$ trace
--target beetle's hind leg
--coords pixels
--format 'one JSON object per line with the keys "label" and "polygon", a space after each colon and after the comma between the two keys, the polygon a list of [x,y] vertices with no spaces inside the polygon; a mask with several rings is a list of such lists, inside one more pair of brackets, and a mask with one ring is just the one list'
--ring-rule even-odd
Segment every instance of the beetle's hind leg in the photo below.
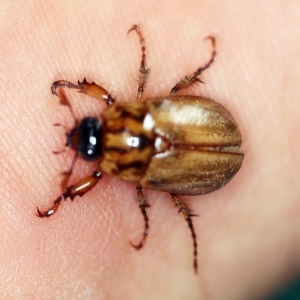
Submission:
{"label": "beetle's hind leg", "polygon": [[79,80],[77,85],[70,82],[64,80],[60,80],[56,81],[52,84],[51,89],[52,94],[58,96],[57,91],[56,93],[57,88],[62,88],[77,89],[79,93],[83,93],[88,95],[98,100],[103,101],[108,105],[112,105],[115,101],[112,97],[108,92],[108,91],[93,82],[89,83],[88,83],[85,78],[81,83]]}
{"label": "beetle's hind leg", "polygon": [[190,229],[193,241],[194,253],[194,264],[193,262],[195,273],[197,274],[198,267],[197,258],[197,242],[196,235],[193,224],[192,217],[197,215],[191,213],[190,209],[187,206],[177,194],[170,194],[176,206],[183,215],[188,224],[188,225]]}
{"label": "beetle's hind leg", "polygon": [[97,169],[93,174],[92,176],[89,176],[81,180],[77,183],[67,188],[67,190],[55,200],[52,207],[46,211],[41,211],[37,206],[37,216],[42,218],[45,217],[49,217],[54,214],[57,210],[62,200],[67,200],[65,199],[70,198],[73,202],[73,199],[77,196],[82,196],[94,187],[97,183],[101,177],[101,172]]}
{"label": "beetle's hind leg", "polygon": [[149,77],[150,71],[150,69],[146,69],[146,62],[145,45],[145,41],[142,34],[140,29],[137,25],[133,25],[132,28],[130,28],[127,34],[134,30],[136,31],[140,39],[142,54],[142,56],[139,70],[138,77],[138,90],[137,101],[141,100],[145,88]]}
{"label": "beetle's hind leg", "polygon": [[142,248],[144,246],[146,239],[148,235],[149,227],[148,221],[147,210],[150,206],[147,202],[142,190],[142,188],[138,183],[136,187],[137,195],[137,199],[139,206],[144,218],[144,224],[145,222],[143,236],[139,243],[139,244],[136,245],[131,242],[130,243],[134,248],[138,250]]}
{"label": "beetle's hind leg", "polygon": [[210,67],[211,64],[213,63],[216,53],[215,38],[211,36],[209,36],[204,39],[208,39],[211,40],[213,48],[213,49],[210,60],[204,65],[202,66],[189,76],[186,76],[182,79],[172,88],[170,93],[172,94],[176,94],[180,91],[188,88],[197,82],[201,82],[203,83],[198,77],[203,71]]}

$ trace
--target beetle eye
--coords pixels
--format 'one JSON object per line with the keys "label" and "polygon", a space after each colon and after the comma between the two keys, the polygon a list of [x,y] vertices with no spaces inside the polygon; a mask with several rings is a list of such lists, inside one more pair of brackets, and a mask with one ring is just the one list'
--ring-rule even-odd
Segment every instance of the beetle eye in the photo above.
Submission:
{"label": "beetle eye", "polygon": [[77,129],[78,133],[78,139],[77,150],[85,161],[91,161],[99,159],[102,149],[102,129],[100,121],[97,119],[92,117],[88,117],[83,119],[79,125]]}

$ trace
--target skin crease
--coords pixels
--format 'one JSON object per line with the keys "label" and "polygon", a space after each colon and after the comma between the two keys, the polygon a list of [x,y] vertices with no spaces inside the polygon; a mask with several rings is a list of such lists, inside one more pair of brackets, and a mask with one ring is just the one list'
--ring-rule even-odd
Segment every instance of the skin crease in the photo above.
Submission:
{"label": "skin crease", "polygon": [[[0,222],[1,232],[0,255],[0,299],[256,299],[262,299],[300,272],[300,190],[299,181],[300,159],[299,151],[300,109],[299,103],[300,63],[298,58],[300,42],[300,6],[299,1],[252,1],[231,2],[217,1],[130,1],[125,5],[120,1],[52,1],[48,2],[32,1],[16,6],[17,2],[5,0],[1,4],[1,74],[0,89],[1,119]],[[65,132],[75,124],[67,108],[61,106],[58,99],[50,94],[50,87],[53,81],[63,79],[74,82],[85,77],[107,89],[117,101],[133,101],[137,92],[135,81],[141,55],[138,37],[133,31],[127,38],[126,33],[134,23],[140,26],[146,41],[147,65],[153,69],[144,97],[166,95],[179,78],[190,74],[209,59],[211,44],[202,40],[207,35],[216,36],[217,54],[214,64],[200,76],[206,84],[198,84],[185,93],[210,97],[225,106],[235,118],[242,133],[245,158],[241,169],[232,181],[222,189],[206,196],[186,197],[190,208],[201,217],[193,218],[198,240],[199,275],[195,275],[192,268],[192,238],[182,215],[177,213],[167,193],[145,190],[149,203],[150,233],[144,248],[138,252],[129,245],[129,241],[138,242],[143,230],[143,220],[136,203],[135,185],[105,176],[94,189],[80,199],[63,202],[56,214],[47,220],[35,217],[35,208],[47,209],[61,192],[61,172],[68,170],[73,157],[72,150],[55,156],[52,152],[64,149]],[[106,105],[70,91],[69,96],[77,117],[100,115]],[[86,164],[78,160],[72,180],[74,182],[93,171],[95,164]],[[52,127],[55,122],[67,127]]]}

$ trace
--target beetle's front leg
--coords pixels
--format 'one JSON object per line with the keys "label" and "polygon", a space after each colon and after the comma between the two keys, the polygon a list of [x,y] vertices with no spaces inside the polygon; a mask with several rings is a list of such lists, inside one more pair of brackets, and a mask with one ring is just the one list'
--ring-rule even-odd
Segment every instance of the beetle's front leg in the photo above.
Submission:
{"label": "beetle's front leg", "polygon": [[136,187],[137,194],[137,198],[140,209],[144,217],[144,220],[145,224],[144,229],[143,236],[139,243],[139,244],[136,245],[131,242],[130,243],[134,248],[138,250],[142,248],[144,246],[146,239],[148,235],[149,227],[148,221],[147,210],[150,206],[147,202],[142,190],[142,188],[138,183]]}
{"label": "beetle's front leg", "polygon": [[97,169],[92,176],[89,176],[81,180],[77,183],[72,186],[68,187],[66,191],[55,200],[53,206],[49,209],[46,211],[41,211],[37,206],[37,216],[42,218],[45,217],[49,217],[54,214],[57,210],[59,206],[61,201],[66,199],[69,198],[73,201],[74,197],[78,196],[82,196],[90,190],[96,185],[98,181],[101,177],[101,173]]}
{"label": "beetle's front leg", "polygon": [[177,194],[170,194],[176,206],[183,215],[188,224],[189,227],[192,235],[194,250],[194,268],[196,275],[197,273],[198,268],[197,257],[197,243],[196,236],[192,220],[192,217],[197,215],[191,213],[190,209],[187,206]]}
{"label": "beetle's front leg", "polygon": [[56,81],[52,84],[51,89],[52,94],[58,96],[56,89],[60,87],[61,88],[77,89],[79,93],[84,93],[96,99],[101,101],[105,101],[106,104],[109,105],[113,104],[115,101],[112,97],[108,92],[108,91],[93,82],[89,83],[88,83],[85,78],[82,82],[78,81],[78,85],[76,85],[70,82],[63,80]]}

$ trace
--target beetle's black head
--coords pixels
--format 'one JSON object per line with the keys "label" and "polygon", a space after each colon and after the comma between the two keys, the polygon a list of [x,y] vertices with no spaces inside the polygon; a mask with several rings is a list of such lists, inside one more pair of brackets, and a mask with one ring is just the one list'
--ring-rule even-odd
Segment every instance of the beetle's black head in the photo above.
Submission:
{"label": "beetle's black head", "polygon": [[82,120],[76,127],[67,133],[67,141],[66,146],[70,147],[75,150],[81,155],[83,159],[87,161],[91,161],[98,160],[102,153],[102,128],[100,120],[92,117],[87,117]]}

